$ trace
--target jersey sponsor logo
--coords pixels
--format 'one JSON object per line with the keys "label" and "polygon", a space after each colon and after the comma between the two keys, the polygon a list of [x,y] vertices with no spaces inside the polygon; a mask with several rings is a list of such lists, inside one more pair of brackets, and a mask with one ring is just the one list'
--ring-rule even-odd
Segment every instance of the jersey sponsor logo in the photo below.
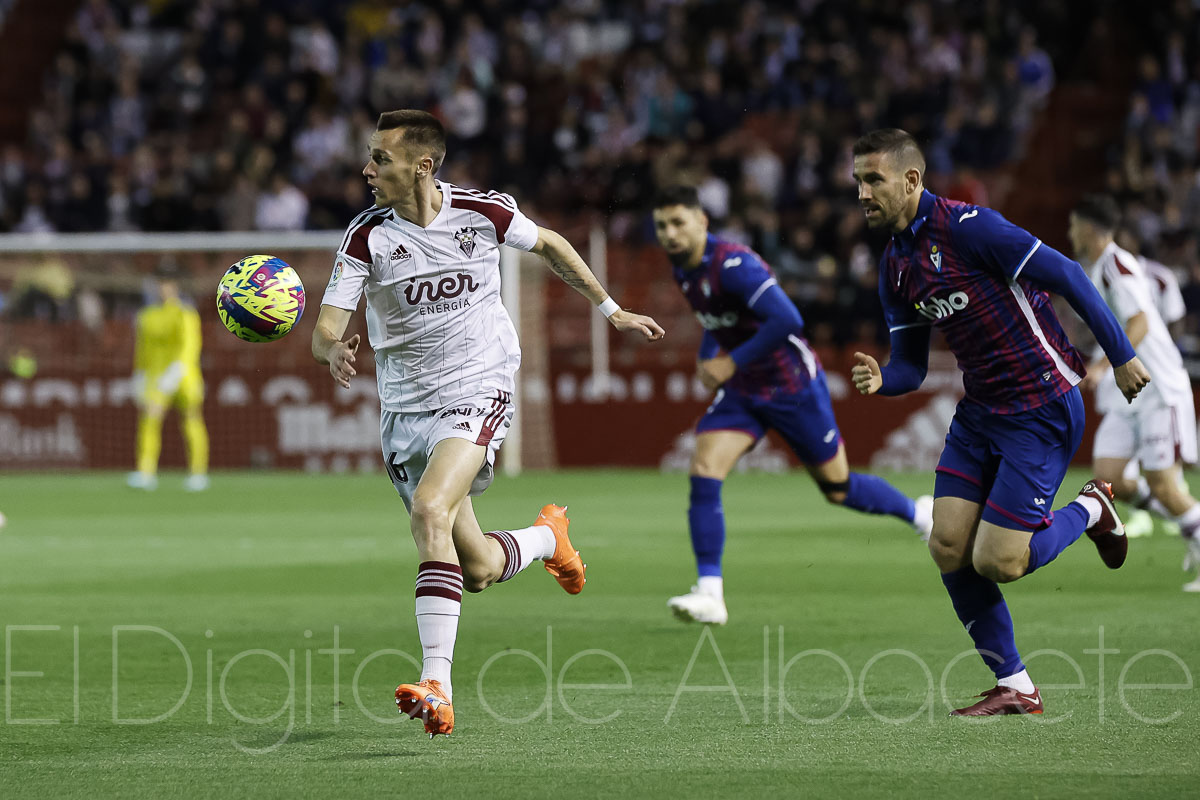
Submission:
{"label": "jersey sponsor logo", "polygon": [[919,303],[914,304],[915,309],[923,316],[933,322],[950,316],[968,306],[969,296],[961,290],[953,293],[946,298],[931,297]]}
{"label": "jersey sponsor logo", "polygon": [[933,245],[930,252],[930,257],[937,271],[941,272],[942,258],[942,254],[938,249],[937,245]]}
{"label": "jersey sponsor logo", "polygon": [[711,296],[711,287],[707,279],[702,279],[700,285],[701,291],[703,295],[707,298]]}
{"label": "jersey sponsor logo", "polygon": [[390,260],[393,261],[410,259],[412,254],[405,248],[403,244],[399,244],[393,252],[391,253]]}
{"label": "jersey sponsor logo", "polygon": [[1033,498],[1033,504],[1040,506],[1044,506],[1046,502],[1045,498]]}
{"label": "jersey sponsor logo", "polygon": [[462,227],[454,235],[458,243],[458,247],[465,255],[468,258],[472,257],[476,245],[475,238],[477,235],[477,230],[472,227]]}
{"label": "jersey sponsor logo", "polygon": [[978,215],[979,211],[978,209],[974,209],[961,215],[958,220],[960,224],[966,220]]}
{"label": "jersey sponsor logo", "polygon": [[408,284],[404,289],[404,296],[410,305],[447,300],[460,296],[465,292],[475,292],[480,288],[470,275],[465,273],[458,274],[443,277],[436,281],[426,280],[418,281],[414,278],[410,278]]}
{"label": "jersey sponsor logo", "polygon": [[732,327],[738,323],[738,315],[736,311],[728,311],[718,315],[698,311],[694,313],[701,325],[707,330],[713,330],[724,328]]}
{"label": "jersey sponsor logo", "polygon": [[836,435],[836,429],[830,429],[824,437],[823,440],[825,443],[829,443],[833,440]]}

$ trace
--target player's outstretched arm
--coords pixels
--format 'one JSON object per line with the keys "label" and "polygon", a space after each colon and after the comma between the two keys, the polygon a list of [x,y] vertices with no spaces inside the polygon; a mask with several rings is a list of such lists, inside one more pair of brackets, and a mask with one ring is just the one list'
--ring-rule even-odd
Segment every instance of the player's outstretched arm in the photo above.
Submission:
{"label": "player's outstretched arm", "polygon": [[855,357],[858,362],[852,369],[852,380],[858,390],[865,395],[878,393],[887,396],[901,395],[919,388],[927,374],[930,339],[930,328],[922,324],[901,326],[891,332],[891,355],[887,365],[881,368],[876,359],[866,353],[856,352]]}
{"label": "player's outstretched arm", "polygon": [[1130,403],[1151,379],[1149,373],[1136,357],[1133,344],[1114,314],[1077,262],[1067,258],[1052,248],[1042,245],[1031,254],[1021,274],[1041,286],[1063,297],[1091,330],[1109,360],[1114,366],[1114,375],[1123,394]]}
{"label": "player's outstretched arm", "polygon": [[650,340],[657,340],[663,337],[664,331],[651,317],[637,314],[620,308],[601,285],[585,262],[569,242],[558,233],[540,226],[538,240],[531,251],[544,259],[549,267],[569,286],[585,297],[604,312],[615,328],[622,331],[638,331]]}
{"label": "player's outstretched arm", "polygon": [[346,341],[341,341],[353,311],[322,304],[312,337],[312,352],[316,361],[321,364],[327,364],[334,380],[344,388],[349,388],[349,379],[357,373],[353,366],[356,360],[355,356],[360,342],[360,335],[356,334]]}

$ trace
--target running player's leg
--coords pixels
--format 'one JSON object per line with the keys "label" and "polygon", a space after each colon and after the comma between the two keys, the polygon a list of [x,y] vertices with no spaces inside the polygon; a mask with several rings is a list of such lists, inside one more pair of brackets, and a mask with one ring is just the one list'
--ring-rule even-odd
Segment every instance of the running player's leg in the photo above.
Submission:
{"label": "running player's leg", "polygon": [[914,501],[902,493],[882,477],[850,471],[843,443],[839,442],[835,455],[822,463],[808,466],[808,470],[818,485],[827,501],[866,513],[890,515],[910,524],[924,539],[928,539],[932,528],[932,497],[924,496]]}
{"label": "running player's leg", "polygon": [[988,495],[972,558],[978,572],[999,583],[1011,582],[1048,564],[1086,531],[1097,546],[1106,565],[1114,569],[1122,564],[1127,546],[1121,524],[1112,504],[1112,491],[1104,481],[1090,480],[1075,499],[1059,509],[1048,511],[1083,435],[1084,409],[1078,390],[1073,390],[1041,407],[1014,415],[992,415],[987,427],[999,459],[996,475]]}
{"label": "running player's leg", "polygon": [[727,622],[728,614],[724,599],[722,562],[726,531],[721,493],[724,481],[742,455],[750,449],[763,434],[763,429],[746,406],[746,397],[721,389],[697,426],[696,444],[689,468],[688,528],[699,579],[690,592],[670,598],[667,605],[679,620],[719,624]]}
{"label": "running player's leg", "polygon": [[435,445],[412,496],[411,515],[412,534],[418,550],[419,568],[416,586],[416,617],[423,654],[422,680],[438,680],[449,699],[453,699],[450,675],[461,605],[463,577],[453,539],[453,523],[485,458],[485,448],[462,439],[445,439]]}
{"label": "running player's leg", "polygon": [[[1144,477],[1150,496],[1150,502],[1156,505],[1178,525],[1187,547],[1184,568],[1187,572],[1200,565],[1200,505],[1190,491],[1186,482],[1182,481],[1181,460],[1195,460],[1195,427],[1189,411],[1164,406],[1147,410],[1139,416],[1140,428],[1138,456],[1143,465]],[[1200,591],[1200,580],[1190,582],[1184,586],[1186,592]]]}
{"label": "running player's leg", "polygon": [[469,592],[478,592],[495,583],[507,581],[536,561],[549,559],[554,555],[557,542],[553,528],[545,523],[519,529],[483,531],[474,512],[472,502],[469,496],[460,507],[453,526],[454,545],[463,570],[464,588]]}
{"label": "running player's leg", "polygon": [[[933,528],[929,543],[930,553],[939,570],[956,615],[971,638],[978,653],[995,676],[998,686],[1025,672],[1016,646],[1012,618],[999,586],[976,570],[973,560],[977,547],[977,533],[987,496],[994,480],[997,463],[986,426],[986,413],[981,407],[964,402],[960,404],[951,425],[937,470],[934,495]],[[954,713],[975,713],[972,707]]]}
{"label": "running player's leg", "polygon": [[919,506],[882,477],[850,471],[843,442],[835,418],[823,373],[818,372],[804,392],[784,401],[761,401],[756,408],[761,420],[779,432],[806,467],[829,502],[867,513],[893,516],[913,526],[924,539],[928,538],[932,523],[932,498],[922,498]]}

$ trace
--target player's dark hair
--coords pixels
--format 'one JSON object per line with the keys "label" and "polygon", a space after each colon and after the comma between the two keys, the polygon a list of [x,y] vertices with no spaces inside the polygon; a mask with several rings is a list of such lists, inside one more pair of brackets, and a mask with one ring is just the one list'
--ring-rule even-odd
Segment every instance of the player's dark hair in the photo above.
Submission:
{"label": "player's dark hair", "polygon": [[446,135],[444,127],[438,119],[428,112],[416,109],[403,109],[381,113],[377,123],[377,131],[400,129],[403,133],[403,142],[409,149],[423,155],[428,154],[433,162],[433,171],[435,175],[443,162],[446,152]]}
{"label": "player's dark hair", "polygon": [[654,210],[678,205],[699,210],[703,210],[696,187],[685,185],[672,185],[660,189],[654,196],[651,208]]}
{"label": "player's dark hair", "polygon": [[880,153],[891,155],[903,169],[916,168],[924,176],[926,164],[923,153],[915,138],[906,131],[896,128],[887,128],[872,131],[859,138],[853,145],[852,154],[856,156]]}
{"label": "player's dark hair", "polygon": [[1102,230],[1111,232],[1116,229],[1120,221],[1120,211],[1114,199],[1106,194],[1088,194],[1083,196],[1072,212],[1079,217],[1091,223]]}

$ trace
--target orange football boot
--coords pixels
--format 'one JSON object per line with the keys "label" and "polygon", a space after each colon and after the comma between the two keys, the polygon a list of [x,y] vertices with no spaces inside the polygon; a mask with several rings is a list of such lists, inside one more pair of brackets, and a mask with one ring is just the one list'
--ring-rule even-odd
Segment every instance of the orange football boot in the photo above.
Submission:
{"label": "orange football boot", "polygon": [[438,734],[449,736],[454,726],[454,714],[452,705],[441,686],[439,680],[427,679],[415,684],[403,684],[397,687],[395,694],[396,702],[400,712],[414,719],[421,718],[425,729],[431,739]]}
{"label": "orange football boot", "polygon": [[553,556],[544,562],[545,568],[569,594],[578,594],[586,582],[586,566],[582,561],[579,553],[572,545],[568,536],[569,521],[566,516],[566,508],[548,504],[542,508],[534,524],[548,526],[552,531],[557,542]]}

